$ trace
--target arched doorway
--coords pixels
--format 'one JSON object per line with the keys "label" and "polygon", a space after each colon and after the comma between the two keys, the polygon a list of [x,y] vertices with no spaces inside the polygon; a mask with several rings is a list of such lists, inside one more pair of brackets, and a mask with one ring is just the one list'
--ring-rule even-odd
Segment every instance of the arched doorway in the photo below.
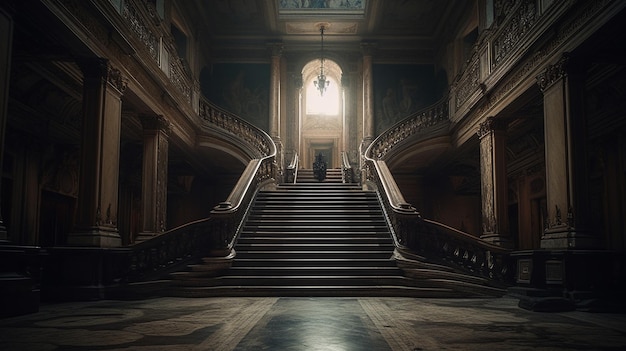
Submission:
{"label": "arched doorway", "polygon": [[320,71],[320,59],[308,62],[303,68],[302,73],[303,83],[300,97],[301,101],[299,115],[299,154],[301,159],[300,168],[311,168],[316,154],[323,154],[329,168],[339,168],[341,151],[345,148],[343,135],[345,123],[344,102],[344,96],[341,82],[342,70],[333,60],[324,59],[324,72],[329,83],[322,96],[314,83]]}

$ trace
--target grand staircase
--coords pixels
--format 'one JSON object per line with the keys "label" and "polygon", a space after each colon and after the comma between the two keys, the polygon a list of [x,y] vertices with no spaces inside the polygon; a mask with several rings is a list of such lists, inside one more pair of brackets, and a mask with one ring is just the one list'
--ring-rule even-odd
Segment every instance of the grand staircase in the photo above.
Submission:
{"label": "grand staircase", "polygon": [[483,280],[456,273],[450,268],[426,263],[411,268],[411,278],[406,277],[393,259],[394,247],[389,230],[375,192],[362,190],[355,184],[341,183],[341,171],[329,169],[325,181],[314,180],[312,170],[300,170],[295,184],[279,185],[276,190],[262,191],[258,194],[235,248],[236,256],[231,266],[224,275],[215,277],[207,275],[209,263],[189,266],[189,271],[174,274],[176,295],[185,296],[400,296],[425,297],[458,297],[500,295],[502,291],[485,286]]}

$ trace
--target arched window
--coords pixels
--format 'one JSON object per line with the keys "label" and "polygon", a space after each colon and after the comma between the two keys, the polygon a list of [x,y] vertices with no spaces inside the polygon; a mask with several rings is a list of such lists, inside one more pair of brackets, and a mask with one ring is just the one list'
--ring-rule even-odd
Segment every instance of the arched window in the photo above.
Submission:
{"label": "arched window", "polygon": [[340,90],[337,81],[331,77],[326,76],[329,83],[326,90],[322,96],[314,83],[316,77],[308,81],[306,87],[306,113],[310,115],[321,115],[336,116],[340,114]]}

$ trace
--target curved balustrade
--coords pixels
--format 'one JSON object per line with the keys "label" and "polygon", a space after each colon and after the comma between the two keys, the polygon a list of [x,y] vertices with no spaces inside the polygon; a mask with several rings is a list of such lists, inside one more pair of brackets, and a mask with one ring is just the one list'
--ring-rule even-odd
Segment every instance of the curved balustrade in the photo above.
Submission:
{"label": "curved balustrade", "polygon": [[509,250],[489,243],[473,236],[436,222],[422,218],[418,211],[410,204],[406,202],[391,173],[382,157],[394,147],[428,127],[449,122],[444,99],[431,107],[397,124],[373,141],[365,153],[365,174],[366,180],[375,184],[386,217],[390,225],[394,242],[399,251],[416,253],[435,261],[445,261],[471,274],[485,277],[498,282],[510,283],[513,276],[513,263],[509,258]]}
{"label": "curved balustrade", "polygon": [[221,108],[211,103],[205,99],[201,99],[199,107],[199,115],[205,123],[207,127],[212,128],[217,127],[231,134],[241,140],[251,149],[256,151],[255,157],[260,157],[275,156],[276,150],[276,146],[270,137],[264,132],[252,124]]}
{"label": "curved balustrade", "polygon": [[436,126],[444,123],[448,123],[448,97],[446,96],[435,104],[412,115],[394,125],[374,140],[368,149],[367,154],[378,159],[382,159],[390,151],[400,143],[410,137],[425,131],[430,127]]}

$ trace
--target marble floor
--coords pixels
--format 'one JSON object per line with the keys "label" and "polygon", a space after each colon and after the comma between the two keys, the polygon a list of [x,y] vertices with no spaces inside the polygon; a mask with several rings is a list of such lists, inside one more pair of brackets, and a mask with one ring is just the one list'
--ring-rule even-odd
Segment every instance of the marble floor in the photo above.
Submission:
{"label": "marble floor", "polygon": [[243,351],[252,350],[322,350],[326,351],[371,350],[379,351],[462,350],[626,350],[626,314],[580,312],[543,313],[517,308],[517,300],[511,298],[477,299],[350,298],[234,298],[160,298],[137,301],[97,301],[43,305],[38,313],[0,320],[0,350],[125,350],[160,351],[197,350]]}

